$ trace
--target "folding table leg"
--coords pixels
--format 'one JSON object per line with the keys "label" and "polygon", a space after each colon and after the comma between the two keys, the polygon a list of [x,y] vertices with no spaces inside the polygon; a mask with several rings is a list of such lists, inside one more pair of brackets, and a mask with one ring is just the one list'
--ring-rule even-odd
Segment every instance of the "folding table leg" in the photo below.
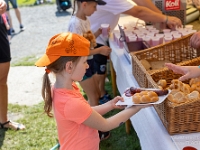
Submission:
{"label": "folding table leg", "polygon": [[112,90],[114,98],[116,95],[117,97],[117,92],[116,79],[116,75],[115,71],[113,67],[112,61],[110,61],[110,66],[111,76],[112,86]]}

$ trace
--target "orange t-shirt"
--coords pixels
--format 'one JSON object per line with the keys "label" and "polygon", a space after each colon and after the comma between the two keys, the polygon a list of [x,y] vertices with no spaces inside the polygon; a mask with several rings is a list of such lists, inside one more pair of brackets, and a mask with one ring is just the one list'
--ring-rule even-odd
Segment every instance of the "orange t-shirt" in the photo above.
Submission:
{"label": "orange t-shirt", "polygon": [[72,83],[74,90],[58,89],[54,89],[53,87],[53,105],[54,115],[57,123],[57,127],[59,140],[60,146],[61,144],[60,150],[99,150],[99,141],[98,131],[83,124],[82,123],[91,115],[92,111],[92,109],[88,103],[84,98],[80,92],[79,88],[77,87],[75,83]]}

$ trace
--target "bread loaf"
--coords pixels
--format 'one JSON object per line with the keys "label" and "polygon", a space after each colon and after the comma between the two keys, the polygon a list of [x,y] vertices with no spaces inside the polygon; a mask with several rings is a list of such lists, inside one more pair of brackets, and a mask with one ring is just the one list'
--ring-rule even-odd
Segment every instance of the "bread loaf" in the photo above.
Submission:
{"label": "bread loaf", "polygon": [[189,100],[198,100],[200,97],[200,95],[198,91],[194,91],[190,93],[187,95],[187,96]]}
{"label": "bread loaf", "polygon": [[163,90],[164,89],[167,87],[167,81],[163,79],[162,79],[160,80],[159,80],[157,84],[159,85],[157,86],[161,86]]}
{"label": "bread loaf", "polygon": [[171,92],[168,96],[168,100],[174,103],[178,103],[178,104],[186,102],[188,100],[184,93],[180,91],[172,93]]}
{"label": "bread loaf", "polygon": [[143,91],[139,93],[135,93],[132,97],[132,101],[136,104],[148,103],[152,103],[158,101],[159,99],[158,95],[154,92],[152,91]]}

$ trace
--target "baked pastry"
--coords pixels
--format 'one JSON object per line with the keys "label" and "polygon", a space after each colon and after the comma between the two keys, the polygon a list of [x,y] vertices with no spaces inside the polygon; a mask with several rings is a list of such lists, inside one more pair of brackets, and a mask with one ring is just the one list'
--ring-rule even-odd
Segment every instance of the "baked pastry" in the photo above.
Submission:
{"label": "baked pastry", "polygon": [[152,66],[152,70],[155,70],[160,69],[165,67],[165,63],[172,63],[168,60],[159,60],[157,61],[150,61],[150,65]]}
{"label": "baked pastry", "polygon": [[97,43],[96,45],[96,39],[93,33],[89,30],[88,32],[87,30],[87,32],[83,34],[83,37],[89,40],[90,42],[90,46],[92,50],[95,46],[96,48]]}
{"label": "baked pastry", "polygon": [[180,88],[180,89],[183,93],[188,94],[191,92],[191,88],[189,84],[187,84],[183,83],[181,87]]}
{"label": "baked pastry", "polygon": [[191,91],[197,90],[196,91],[200,92],[200,80],[199,82],[193,83],[191,86]]}
{"label": "baked pastry", "polygon": [[136,104],[148,103],[152,103],[158,101],[159,99],[158,95],[154,92],[152,91],[143,91],[139,93],[135,93],[132,97],[132,101]]}
{"label": "baked pastry", "polygon": [[152,70],[152,67],[148,61],[144,59],[143,59],[139,61],[141,62],[141,63],[147,71],[150,70]]}
{"label": "baked pastry", "polygon": [[187,96],[189,100],[198,100],[200,97],[200,95],[198,91],[194,91],[190,93],[187,95]]}
{"label": "baked pastry", "polygon": [[165,89],[167,86],[167,81],[163,79],[160,79],[157,84],[159,84],[157,85],[162,87],[162,89]]}
{"label": "baked pastry", "polygon": [[199,82],[200,82],[200,77],[198,78],[194,78],[190,79],[189,83],[190,85],[191,86],[196,83]]}
{"label": "baked pastry", "polygon": [[176,92],[172,94],[172,93],[169,94],[167,98],[168,98],[168,100],[174,103],[177,103],[178,104],[186,102],[188,100],[184,93],[180,91],[178,92]]}

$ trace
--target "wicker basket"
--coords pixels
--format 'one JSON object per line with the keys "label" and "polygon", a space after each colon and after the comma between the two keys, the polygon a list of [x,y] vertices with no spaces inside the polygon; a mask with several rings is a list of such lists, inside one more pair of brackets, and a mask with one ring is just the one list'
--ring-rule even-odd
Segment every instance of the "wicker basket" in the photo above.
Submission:
{"label": "wicker basket", "polygon": [[[177,79],[181,76],[174,73],[166,68],[161,69],[154,72],[150,74],[146,70],[140,61],[141,59],[152,60],[162,60],[169,59],[173,63],[186,66],[189,65],[200,65],[200,58],[198,52],[198,50],[194,49],[189,46],[189,41],[191,34],[182,38],[172,42],[149,49],[145,50],[141,52],[132,53],[133,69],[133,74],[141,87],[158,88],[157,81],[161,79],[166,79],[168,84],[170,84],[172,79]],[[163,123],[170,135],[171,134],[189,133],[196,132],[200,132],[200,100],[195,101],[191,101],[183,104],[176,104],[172,103],[167,99],[162,103],[154,106],[154,107]]]}
{"label": "wicker basket", "polygon": [[148,75],[152,75],[157,74],[163,77],[159,72],[163,70],[162,69],[154,71],[155,72],[148,73],[144,67],[141,63],[140,60],[144,59],[150,61],[162,61],[167,60],[171,62],[176,64],[182,62],[189,60],[190,60],[199,56],[200,56],[200,50],[195,49],[189,46],[190,37],[193,35],[191,34],[178,39],[171,42],[147,49],[137,52],[133,52],[131,53],[132,59],[132,64],[133,74],[137,81],[141,88],[142,87],[149,87],[149,82],[147,78]]}

